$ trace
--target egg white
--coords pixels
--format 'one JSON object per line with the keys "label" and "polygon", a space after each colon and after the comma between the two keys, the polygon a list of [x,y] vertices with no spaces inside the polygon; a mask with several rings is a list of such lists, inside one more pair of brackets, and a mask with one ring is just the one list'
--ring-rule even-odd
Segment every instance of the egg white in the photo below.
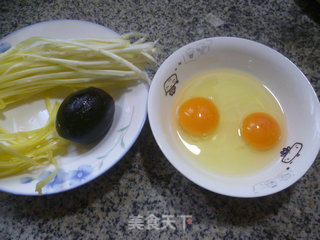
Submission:
{"label": "egg white", "polygon": [[[238,70],[228,69],[214,69],[208,71],[202,72],[190,78],[177,93],[173,109],[172,118],[173,129],[177,129],[175,135],[184,150],[188,152],[193,160],[201,166],[208,170],[218,174],[232,176],[243,176],[252,174],[265,168],[278,158],[286,137],[286,121],[284,113],[279,102],[269,89],[258,79],[253,76]],[[187,100],[194,97],[206,97],[212,100],[217,107],[220,115],[218,126],[213,133],[205,137],[195,137],[183,131],[178,122],[178,110],[181,104]],[[244,118],[248,115],[255,112],[264,112],[269,114],[277,120],[281,128],[282,134],[278,143],[272,148],[268,150],[258,150],[247,144],[241,136],[241,125]]]}

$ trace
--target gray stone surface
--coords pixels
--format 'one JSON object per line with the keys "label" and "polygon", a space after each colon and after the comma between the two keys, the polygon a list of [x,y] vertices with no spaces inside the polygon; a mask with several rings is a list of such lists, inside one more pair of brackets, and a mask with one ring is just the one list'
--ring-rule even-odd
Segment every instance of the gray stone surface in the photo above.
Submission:
{"label": "gray stone surface", "polygon": [[[153,137],[147,122],[140,136],[132,148],[120,162],[107,173],[90,183],[77,189],[65,193],[49,196],[37,197],[14,196],[0,191],[0,239],[192,239],[320,239],[320,162],[318,158],[305,176],[290,188],[275,195],[256,199],[240,199],[227,197],[212,193],[197,186],[185,178],[171,166],[159,149]],[[215,36],[235,36],[256,40],[273,48],[285,55],[302,69],[320,96],[320,8],[316,1],[301,0],[255,0],[178,1],[158,0],[154,1],[60,0],[42,0],[36,1],[0,0],[0,38],[13,31],[36,22],[54,19],[82,19],[105,25],[120,33],[139,31],[149,34],[151,40],[159,39],[160,52],[158,59],[160,63],[175,50],[186,43],[206,37]],[[128,216],[139,214],[145,217],[153,214],[159,217],[164,214],[181,215],[192,215],[193,222],[183,232],[181,223],[177,221],[177,229],[149,230],[128,230]]]}

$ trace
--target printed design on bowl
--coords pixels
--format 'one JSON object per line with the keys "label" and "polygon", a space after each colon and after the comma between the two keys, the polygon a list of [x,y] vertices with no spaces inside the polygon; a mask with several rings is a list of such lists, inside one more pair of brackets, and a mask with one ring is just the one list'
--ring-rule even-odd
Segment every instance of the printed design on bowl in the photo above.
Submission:
{"label": "printed design on bowl", "polygon": [[[57,172],[57,174],[51,182],[42,189],[46,191],[47,192],[53,190],[62,189],[64,184],[68,183],[70,187],[73,187],[79,185],[88,178],[88,176],[92,173],[94,169],[92,166],[88,165],[80,165],[77,170],[72,170],[66,171],[63,169],[59,168]],[[52,172],[53,171],[50,171],[44,170],[37,178],[33,177],[24,177],[20,179],[20,183],[23,184],[27,184],[32,182],[36,179],[37,183],[49,176]]]}
{"label": "printed design on bowl", "polygon": [[126,148],[124,140],[126,134],[132,122],[135,108],[134,109],[134,105],[132,108],[130,119],[128,123],[124,126],[120,128],[117,132],[120,133],[119,137],[118,137],[116,142],[112,146],[105,154],[97,158],[99,160],[101,160],[98,167],[100,170],[103,165],[104,161],[104,160],[116,147],[117,146],[120,144],[121,148],[125,149]]}
{"label": "printed design on bowl", "polygon": [[281,162],[286,163],[287,163],[291,164],[295,158],[300,156],[300,153],[303,147],[303,145],[304,144],[297,142],[290,147],[291,146],[287,146],[285,149],[284,147],[280,153],[282,158]]}
{"label": "printed design on bowl", "polygon": [[170,96],[173,96],[174,95],[176,90],[176,86],[175,85],[179,82],[178,80],[177,73],[176,75],[175,73],[171,75],[164,83],[164,87],[165,95],[167,95],[169,93]]}
{"label": "printed design on bowl", "polygon": [[279,174],[277,177],[258,183],[253,186],[253,192],[256,193],[260,193],[266,190],[275,188],[282,182],[284,182],[288,180],[294,176],[294,175],[293,171],[289,170]]}
{"label": "printed design on bowl", "polygon": [[[253,192],[258,193],[259,193],[265,190],[270,189],[277,187],[280,183],[281,182],[286,181],[294,176],[294,175],[293,171],[289,170],[291,168],[287,166],[286,171],[285,171],[274,178],[258,183],[253,186]],[[280,153],[281,157],[282,157],[281,161],[282,163],[291,164],[295,158],[300,156],[300,153],[303,147],[303,143],[296,142],[290,147],[291,146],[284,147]]]}
{"label": "printed design on bowl", "polygon": [[[191,48],[187,48],[184,52],[182,56],[182,60],[178,62],[178,66],[173,70],[177,71],[178,67],[184,62],[186,64],[190,62],[196,61],[200,56],[205,54],[209,52],[210,49],[209,45],[210,46],[209,40],[208,40],[204,43],[200,43],[195,47]],[[175,94],[176,90],[176,86],[175,86],[179,81],[176,73],[173,73],[164,83],[164,89],[166,97],[169,93],[170,96],[172,96]]]}
{"label": "printed design on bowl", "polygon": [[0,53],[2,53],[6,51],[11,48],[11,45],[9,43],[5,42],[0,42]]}
{"label": "printed design on bowl", "polygon": [[184,62],[187,63],[195,61],[202,55],[203,55],[209,52],[210,48],[208,43],[200,43],[195,47],[191,48],[187,48],[184,52],[183,57]]}

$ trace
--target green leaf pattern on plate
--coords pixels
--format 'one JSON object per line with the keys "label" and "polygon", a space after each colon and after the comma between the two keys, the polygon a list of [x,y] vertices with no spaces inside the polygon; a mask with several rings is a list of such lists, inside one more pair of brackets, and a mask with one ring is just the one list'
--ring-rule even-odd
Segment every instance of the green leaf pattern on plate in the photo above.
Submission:
{"label": "green leaf pattern on plate", "polygon": [[103,162],[106,157],[114,150],[116,146],[120,143],[120,145],[124,150],[126,146],[125,145],[124,139],[127,132],[132,122],[133,117],[134,113],[134,107],[132,107],[132,110],[129,122],[126,126],[120,128],[117,132],[119,132],[121,133],[114,145],[103,155],[99,157],[96,158],[99,160],[101,160],[99,164],[99,169],[103,166]]}

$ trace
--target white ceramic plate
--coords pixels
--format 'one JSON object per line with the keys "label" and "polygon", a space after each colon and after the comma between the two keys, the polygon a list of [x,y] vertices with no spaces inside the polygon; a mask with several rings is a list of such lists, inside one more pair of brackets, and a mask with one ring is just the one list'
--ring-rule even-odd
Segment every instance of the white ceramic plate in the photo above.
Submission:
{"label": "white ceramic plate", "polygon": [[[105,138],[92,148],[77,148],[73,146],[69,148],[68,154],[58,160],[59,169],[57,175],[53,181],[43,189],[43,194],[50,194],[65,191],[82,185],[94,179],[111,168],[114,164],[118,162],[130,148],[140,133],[146,118],[148,86],[142,83],[130,88],[115,99],[115,116],[111,127]],[[117,36],[118,34],[106,27],[89,22],[74,20],[56,20],[54,21],[42,22],[26,27],[8,35],[0,41],[0,51],[3,51],[25,39],[36,36],[61,39],[90,38],[108,38]],[[48,115],[43,100],[37,100],[9,110],[4,113],[5,119],[0,118],[0,125],[9,131],[28,130],[38,128],[45,125]],[[16,194],[27,195],[37,195],[35,188],[37,182],[47,176],[54,169],[52,165],[40,170],[15,176],[0,179],[0,190]]]}
{"label": "white ceramic plate", "polygon": [[[320,106],[319,101],[312,87],[306,77],[291,61],[271,48],[256,42],[244,39],[228,37],[219,37],[201,40],[191,43],[179,49],[163,62],[153,79],[149,93],[148,110],[150,124],[157,143],[172,165],[193,182],[209,190],[226,195],[241,197],[255,197],[267,195],[277,192],[291,185],[304,175],[318,154],[320,145]],[[228,177],[209,172],[198,165],[181,147],[174,136],[174,130],[171,126],[172,119],[171,112],[175,94],[190,77],[200,72],[216,68],[231,68],[246,72],[259,78],[275,95],[283,107],[287,120],[288,137],[287,141],[277,159],[266,169],[252,175],[244,177]]]}

